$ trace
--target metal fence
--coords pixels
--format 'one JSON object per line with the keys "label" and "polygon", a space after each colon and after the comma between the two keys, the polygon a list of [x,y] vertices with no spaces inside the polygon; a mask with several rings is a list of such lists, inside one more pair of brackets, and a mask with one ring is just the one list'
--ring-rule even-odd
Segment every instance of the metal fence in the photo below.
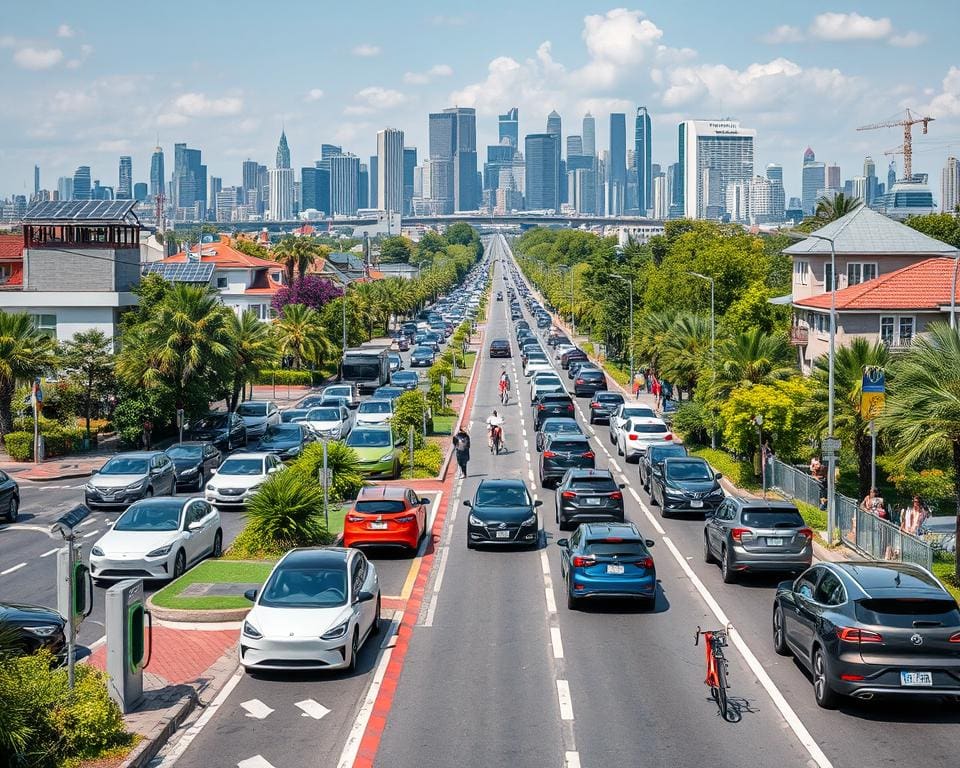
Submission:
{"label": "metal fence", "polygon": [[[902,531],[897,525],[861,510],[855,500],[838,493],[835,494],[836,520],[842,542],[847,546],[873,559],[915,563],[931,570],[933,559],[933,549],[927,541]],[[823,485],[808,474],[773,458],[769,464],[770,486],[791,498],[817,507],[826,496],[825,482]]]}

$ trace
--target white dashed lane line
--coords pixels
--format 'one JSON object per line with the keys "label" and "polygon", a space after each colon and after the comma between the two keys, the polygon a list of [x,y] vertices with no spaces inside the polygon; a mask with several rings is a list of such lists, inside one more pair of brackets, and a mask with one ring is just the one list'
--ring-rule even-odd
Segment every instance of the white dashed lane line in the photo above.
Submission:
{"label": "white dashed lane line", "polygon": [[561,719],[565,721],[572,721],[574,717],[570,689],[568,681],[560,679],[556,681],[559,704],[560,709]]}
{"label": "white dashed lane line", "polygon": [[21,569],[27,565],[26,561],[21,563],[2,571],[0,571],[0,576],[7,575]]}

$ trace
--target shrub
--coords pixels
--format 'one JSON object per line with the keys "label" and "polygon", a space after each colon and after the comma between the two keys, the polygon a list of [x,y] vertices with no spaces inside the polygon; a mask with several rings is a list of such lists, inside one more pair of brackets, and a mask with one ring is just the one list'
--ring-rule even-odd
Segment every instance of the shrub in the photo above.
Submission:
{"label": "shrub", "polygon": [[33,457],[33,445],[34,437],[32,432],[17,431],[8,433],[4,438],[4,442],[6,450],[11,459],[15,461],[30,461]]}
{"label": "shrub", "polygon": [[[341,441],[327,443],[327,466],[333,472],[328,494],[331,499],[343,500],[355,498],[363,484],[363,478],[360,472],[356,453]],[[315,442],[306,446],[299,457],[291,464],[288,471],[302,475],[319,487],[319,473],[323,466],[323,448],[321,442]]]}
{"label": "shrub", "polygon": [[709,414],[702,404],[694,401],[685,401],[672,416],[671,426],[673,430],[681,435],[685,441],[700,444],[706,443],[709,438]]}
{"label": "shrub", "polygon": [[446,361],[441,357],[438,361],[433,364],[428,370],[427,374],[429,381],[433,384],[440,386],[442,378],[446,377],[448,383],[446,388],[449,388],[449,383],[452,378],[452,367],[450,363]]}
{"label": "shrub", "polygon": [[753,463],[748,459],[738,459],[726,452],[719,449],[699,448],[690,451],[692,455],[698,456],[706,460],[715,471],[722,473],[724,477],[736,486],[743,489],[752,490],[760,487],[755,475]]}
{"label": "shrub", "polygon": [[276,385],[305,386],[309,386],[313,384],[313,376],[311,371],[300,370],[276,369],[260,370],[254,382],[259,385],[271,385],[275,383]]}
{"label": "shrub", "polygon": [[[444,460],[444,455],[440,446],[435,442],[426,443],[423,448],[414,451],[414,468],[413,477],[419,478],[434,477],[438,475]],[[405,463],[405,473],[409,476],[409,461]]]}
{"label": "shrub", "polygon": [[325,526],[322,490],[316,479],[288,469],[271,477],[247,503],[244,547],[264,555],[270,555],[296,547],[328,544],[332,539]]}
{"label": "shrub", "polygon": [[[391,422],[396,438],[402,441],[406,441],[411,425],[414,429],[414,443],[416,449],[422,447],[424,437],[423,430],[424,416],[427,409],[427,403],[422,391],[408,391],[399,396],[395,404],[394,414]],[[431,428],[432,419],[428,419],[427,430]]]}

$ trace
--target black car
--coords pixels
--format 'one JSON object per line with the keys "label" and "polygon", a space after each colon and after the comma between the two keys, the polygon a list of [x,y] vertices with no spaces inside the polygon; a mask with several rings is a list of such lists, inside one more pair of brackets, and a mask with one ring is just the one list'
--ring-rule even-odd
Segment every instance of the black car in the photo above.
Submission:
{"label": "black car", "polygon": [[304,419],[309,412],[310,408],[296,407],[298,408],[290,408],[280,412],[281,423],[289,423]]}
{"label": "black car", "polygon": [[547,439],[540,455],[539,466],[539,477],[541,486],[545,487],[550,484],[558,482],[562,479],[567,470],[573,468],[586,468],[591,469],[595,467],[595,455],[586,436],[569,434],[555,434]]}
{"label": "black car", "polygon": [[917,565],[905,563],[849,561],[818,563],[801,574],[797,580],[780,583],[773,605],[773,646],[778,655],[792,655],[811,672],[816,703],[823,708],[833,708],[841,695],[867,700],[879,695],[945,697],[955,701],[960,694],[960,611],[954,598],[932,574]]}
{"label": "black car", "polygon": [[410,362],[410,367],[428,367],[432,365],[435,359],[435,352],[431,347],[425,346],[418,346],[411,351]]}
{"label": "black car", "polygon": [[572,381],[581,369],[586,370],[586,369],[599,370],[598,365],[588,360],[574,360],[569,363],[567,370],[568,370],[568,377]]}
{"label": "black car", "polygon": [[606,469],[569,469],[563,477],[556,490],[556,521],[561,530],[566,530],[582,522],[593,522],[624,521],[624,506],[622,489],[626,486],[616,483],[611,471]]}
{"label": "black car", "polygon": [[[295,408],[298,409],[308,410],[315,407],[319,407],[322,403],[324,396],[322,391],[318,394],[312,394],[305,397],[296,404]],[[283,411],[281,414],[281,421],[283,421]]]}
{"label": "black car", "polygon": [[617,407],[625,402],[623,395],[619,393],[605,390],[598,390],[592,397],[589,405],[590,411],[589,421],[591,425],[598,422],[609,422],[610,415],[615,411]]}
{"label": "black car", "polygon": [[541,314],[537,316],[536,323],[538,328],[543,329],[548,328],[552,325],[552,321],[551,317],[547,314]]}
{"label": "black car", "polygon": [[529,322],[525,320],[521,320],[516,323],[515,327],[515,331],[518,332],[522,329],[530,329]]}
{"label": "black car", "polygon": [[14,635],[15,652],[26,655],[33,654],[41,650],[47,650],[63,661],[66,651],[65,620],[58,612],[44,607],[13,603],[0,603],[0,627],[10,627]]}
{"label": "black car", "polygon": [[205,483],[222,461],[221,453],[211,442],[193,441],[173,444],[165,450],[166,455],[173,461],[176,475],[176,482],[178,489],[182,487],[201,492]]}
{"label": "black car", "polygon": [[534,430],[539,431],[544,420],[549,417],[558,416],[574,417],[574,403],[568,394],[555,392],[540,393],[533,402],[534,422]]}
{"label": "black car", "polygon": [[574,393],[577,397],[592,396],[596,393],[606,389],[607,385],[606,377],[603,371],[596,369],[581,367],[574,379]]}
{"label": "black car", "polygon": [[306,444],[314,440],[314,435],[305,425],[297,423],[270,425],[259,441],[257,450],[270,452],[275,454],[283,460],[289,460],[299,456]]}
{"label": "black car", "polygon": [[668,443],[664,444],[652,444],[639,458],[639,472],[642,488],[649,493],[653,466],[662,466],[662,462],[668,457],[684,457],[688,455],[688,451],[684,445],[677,443]]}
{"label": "black car", "polygon": [[506,339],[494,339],[489,346],[489,357],[492,358],[499,357],[504,358],[508,358],[512,357],[512,353],[509,341]]}
{"label": "black car", "polygon": [[573,417],[551,417],[543,420],[542,424],[536,434],[536,438],[535,442],[537,451],[542,451],[547,438],[554,434],[578,434],[582,436],[583,432],[578,423]]}
{"label": "black car", "polygon": [[412,371],[406,370],[404,371],[399,371],[391,375],[391,384],[406,391],[416,390],[420,384],[419,373]]}
{"label": "black car", "polygon": [[222,451],[231,451],[237,447],[245,446],[247,442],[247,429],[241,417],[235,413],[214,412],[191,425],[186,434],[187,439],[193,441],[209,441]]}
{"label": "black car", "polygon": [[480,545],[492,545],[501,544],[537,546],[539,542],[539,517],[535,509],[543,503],[539,500],[533,501],[524,482],[518,479],[503,479],[493,480],[483,479],[479,484],[473,499],[463,502],[469,509],[467,532],[467,548],[472,549]]}
{"label": "black car", "polygon": [[662,517],[669,517],[672,513],[689,512],[712,515],[725,497],[720,481],[721,475],[715,472],[704,459],[690,456],[667,458],[652,468],[650,493],[651,503],[660,506]]}
{"label": "black car", "polygon": [[9,523],[15,522],[18,518],[20,502],[20,495],[18,483],[6,473],[0,470],[0,513],[5,521]]}
{"label": "black car", "polygon": [[560,362],[562,369],[568,369],[571,362],[578,361],[584,361],[588,360],[587,354],[582,350],[578,348],[571,349],[573,350],[568,350],[561,355]]}
{"label": "black car", "polygon": [[401,327],[401,332],[406,336],[408,340],[412,340],[414,336],[418,331],[416,322],[405,322]]}

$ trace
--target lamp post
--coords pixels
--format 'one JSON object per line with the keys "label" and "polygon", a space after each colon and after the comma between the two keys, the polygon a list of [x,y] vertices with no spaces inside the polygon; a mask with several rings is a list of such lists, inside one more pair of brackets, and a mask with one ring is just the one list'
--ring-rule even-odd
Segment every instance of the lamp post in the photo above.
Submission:
{"label": "lamp post", "polygon": [[610,273],[610,276],[628,284],[629,292],[629,354],[630,376],[630,392],[634,393],[634,382],[635,374],[633,338],[634,340],[634,317],[633,294],[633,277],[628,278],[615,273]]}
{"label": "lamp post", "polygon": [[761,413],[754,417],[754,421],[757,427],[758,433],[758,452],[760,460],[763,494],[763,498],[766,499],[766,458],[762,438],[762,426],[764,419]]}
{"label": "lamp post", "polygon": [[351,281],[345,275],[341,277],[343,292],[341,299],[342,317],[342,353],[345,354],[347,350],[347,317],[346,312],[347,292]]}
{"label": "lamp post", "polygon": [[[687,272],[687,274],[709,282],[710,286],[711,328],[711,366],[713,387],[715,387],[716,381],[715,346],[715,280],[713,277],[694,272]],[[716,449],[716,420],[711,408],[711,448]]]}

